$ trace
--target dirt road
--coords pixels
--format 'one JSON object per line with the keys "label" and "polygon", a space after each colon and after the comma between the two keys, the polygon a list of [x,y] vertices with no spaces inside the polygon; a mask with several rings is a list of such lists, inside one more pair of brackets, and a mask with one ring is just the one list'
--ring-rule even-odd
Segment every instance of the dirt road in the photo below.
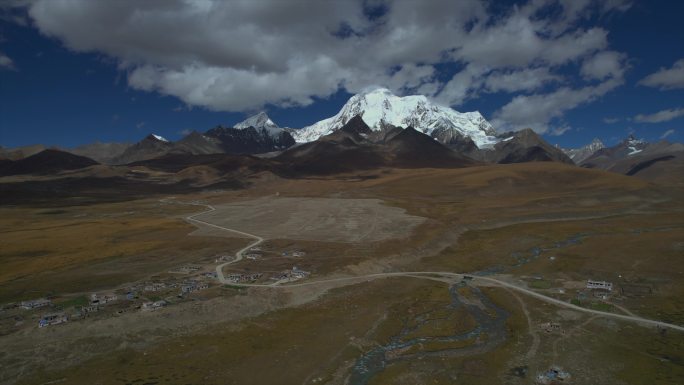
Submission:
{"label": "dirt road", "polygon": [[359,276],[342,277],[329,279],[282,285],[274,284],[249,284],[228,282],[223,275],[223,268],[242,259],[243,253],[249,249],[258,245],[264,241],[263,237],[224,227],[196,219],[194,217],[215,210],[213,206],[196,202],[186,203],[206,207],[207,211],[191,215],[185,218],[188,221],[220,229],[255,239],[252,243],[237,252],[235,260],[216,266],[218,279],[221,283],[244,287],[288,288],[315,285],[338,282],[359,281],[400,276],[412,278],[427,278],[432,279],[436,276],[453,278],[460,281],[467,275],[474,284],[490,284],[507,288],[555,305],[586,313],[633,322],[640,324],[672,329],[684,332],[684,327],[655,320],[648,319],[632,315],[616,314],[585,308],[554,298],[547,296],[529,289],[494,278],[460,273],[437,271],[397,272],[378,273]]}

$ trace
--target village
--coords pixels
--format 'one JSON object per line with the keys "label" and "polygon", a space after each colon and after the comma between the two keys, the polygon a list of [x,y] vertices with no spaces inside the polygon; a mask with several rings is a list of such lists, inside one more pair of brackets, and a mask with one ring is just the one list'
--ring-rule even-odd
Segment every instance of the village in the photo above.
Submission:
{"label": "village", "polygon": [[[3,305],[0,309],[0,332],[5,333],[24,327],[32,327],[43,328],[91,318],[97,319],[115,316],[132,311],[153,312],[184,301],[199,300],[198,293],[210,293],[207,297],[220,294],[216,289],[230,286],[219,284],[215,266],[233,258],[230,254],[213,257],[213,263],[183,264],[147,280],[126,285],[112,291],[65,297],[55,295]],[[651,293],[652,289],[647,286],[625,283],[620,285],[620,290],[616,291],[612,282],[589,279],[583,288],[577,290],[568,300],[572,304],[608,311],[613,307],[609,300],[619,300],[623,297],[643,296]],[[308,278],[311,273],[301,269],[295,265],[291,269],[276,271],[253,271],[253,267],[245,267],[224,273],[225,280],[235,285],[276,285],[288,283]],[[538,325],[538,329],[551,334],[563,334],[564,330],[559,322],[547,321]],[[261,248],[251,248],[245,256],[250,263],[262,260],[264,252]],[[301,258],[307,255],[303,250],[281,251],[280,256]],[[467,275],[463,277],[463,284],[470,282],[474,277]],[[557,293],[565,295],[571,294],[561,289]]]}
{"label": "village", "polygon": [[[0,334],[10,333],[26,327],[44,328],[89,319],[101,319],[135,311],[146,312],[154,312],[185,301],[202,300],[221,294],[220,289],[229,287],[219,282],[216,266],[235,259],[233,255],[219,255],[197,263],[179,265],[145,280],[124,285],[111,291],[75,294],[61,296],[56,293],[44,297],[4,304],[0,308]],[[224,272],[224,278],[232,284],[239,285],[251,284],[268,285],[277,285],[308,278],[311,273],[296,266],[282,270],[267,270],[252,272],[252,264],[263,259],[265,252],[261,247],[254,247],[249,250],[245,257],[250,266]],[[303,258],[306,254],[303,250],[296,249],[268,253],[279,258]]]}

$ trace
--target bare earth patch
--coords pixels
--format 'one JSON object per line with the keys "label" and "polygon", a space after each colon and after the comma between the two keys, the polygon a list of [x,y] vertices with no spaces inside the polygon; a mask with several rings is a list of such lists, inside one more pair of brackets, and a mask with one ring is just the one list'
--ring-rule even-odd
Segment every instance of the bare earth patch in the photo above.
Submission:
{"label": "bare earth patch", "polygon": [[371,242],[408,236],[414,228],[425,220],[423,217],[408,215],[404,209],[384,205],[381,200],[375,199],[302,198],[267,197],[251,200],[215,206],[216,210],[194,217],[209,223],[250,233],[269,239],[284,238],[301,240],[347,242]]}

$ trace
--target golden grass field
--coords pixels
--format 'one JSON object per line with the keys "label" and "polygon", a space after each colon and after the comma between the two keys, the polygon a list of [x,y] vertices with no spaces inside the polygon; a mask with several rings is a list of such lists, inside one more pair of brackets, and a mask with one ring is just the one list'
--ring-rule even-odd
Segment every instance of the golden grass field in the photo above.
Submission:
{"label": "golden grass field", "polygon": [[[374,199],[426,219],[405,237],[367,242],[347,242],[277,238],[264,242],[264,259],[231,265],[226,271],[280,271],[295,264],[313,273],[310,279],[393,271],[490,271],[504,278],[554,296],[561,287],[568,298],[590,278],[610,280],[616,284],[648,285],[654,290],[647,296],[625,296],[614,303],[640,316],[684,325],[684,201],[682,191],[619,175],[556,164],[533,163],[456,169],[378,170],[352,175],[294,180],[263,176],[247,189],[175,197],[179,201],[201,200],[216,205],[279,197],[301,197]],[[121,384],[231,384],[345,384],[358,358],[394,337],[403,326],[417,326],[405,339],[446,336],[469,331],[478,325],[467,313],[449,308],[448,285],[443,282],[405,277],[289,290],[221,288],[212,290],[150,316],[123,315],[110,323],[123,331],[109,334],[104,345],[87,329],[26,330],[0,337],[18,347],[25,338],[35,358],[19,364],[0,348],[0,364],[6,364],[6,373],[33,373],[6,377],[8,383],[42,384],[47,382]],[[452,352],[487,344],[488,335],[456,342],[429,342],[396,354],[408,356],[430,352],[420,359],[396,359],[367,381],[371,384],[532,384],[536,375],[556,364],[573,373],[572,384],[684,384],[684,335],[673,330],[666,332],[567,310],[499,288],[482,287],[482,294],[507,313],[505,342],[489,350],[461,355]],[[211,262],[217,253],[233,252],[249,242],[244,238],[190,234],[195,228],[181,218],[203,208],[183,205],[159,205],[159,197],[144,200],[52,209],[18,207],[1,209],[3,246],[0,252],[0,300],[9,302],[51,293],[66,297],[145,279],[183,263]],[[39,349],[62,340],[78,351],[67,362],[44,366],[50,352]],[[300,260],[282,258],[280,250],[303,249],[308,255]],[[539,329],[538,323],[559,322],[563,332],[550,334]],[[513,369],[526,367],[524,377]],[[124,331],[135,323],[135,334]]]}
{"label": "golden grass field", "polygon": [[131,202],[90,206],[78,206],[55,209],[7,208],[0,209],[3,220],[0,229],[4,246],[0,250],[0,262],[4,268],[0,272],[0,301],[7,302],[40,297],[53,293],[60,294],[110,288],[126,282],[134,281],[185,262],[217,252],[232,250],[246,241],[239,239],[214,238],[208,243],[197,237],[187,237],[194,227],[177,217],[192,212],[194,208],[178,205],[161,206],[156,199]]}

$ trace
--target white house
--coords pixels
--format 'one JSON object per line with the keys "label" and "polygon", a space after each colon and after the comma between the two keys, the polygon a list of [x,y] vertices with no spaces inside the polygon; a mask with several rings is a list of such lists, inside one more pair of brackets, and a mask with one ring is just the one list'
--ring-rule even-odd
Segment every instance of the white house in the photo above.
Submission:
{"label": "white house", "polygon": [[612,286],[613,286],[611,282],[602,281],[598,281],[588,280],[587,283],[587,289],[598,289],[603,290],[612,291]]}

